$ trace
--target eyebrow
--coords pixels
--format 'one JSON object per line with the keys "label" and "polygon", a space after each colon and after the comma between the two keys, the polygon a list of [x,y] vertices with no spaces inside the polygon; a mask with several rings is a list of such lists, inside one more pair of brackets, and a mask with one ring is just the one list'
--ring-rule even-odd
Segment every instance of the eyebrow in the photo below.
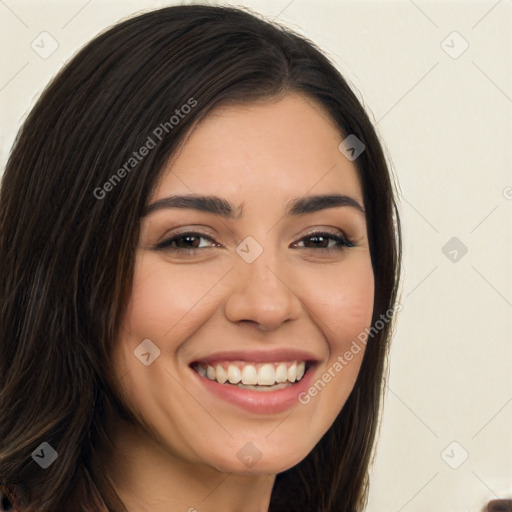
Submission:
{"label": "eyebrow", "polygon": [[[213,214],[230,219],[238,219],[242,214],[244,204],[235,205],[220,197],[211,195],[206,196],[191,194],[189,195],[176,195],[167,197],[159,200],[147,206],[143,213],[143,217],[161,209],[174,208],[193,209]],[[329,208],[340,207],[347,207],[354,208],[365,216],[365,211],[362,205],[355,199],[347,195],[335,194],[327,194],[323,195],[315,195],[299,197],[289,201],[286,205],[285,216],[292,216],[312,213]]]}

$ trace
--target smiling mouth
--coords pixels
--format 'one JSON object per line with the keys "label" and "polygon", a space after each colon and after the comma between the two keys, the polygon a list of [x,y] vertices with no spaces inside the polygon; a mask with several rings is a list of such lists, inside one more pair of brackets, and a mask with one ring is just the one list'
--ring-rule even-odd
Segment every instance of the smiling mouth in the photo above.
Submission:
{"label": "smiling mouth", "polygon": [[309,370],[311,363],[304,361],[288,361],[269,363],[252,363],[244,361],[228,361],[212,364],[196,362],[191,365],[191,368],[202,376],[210,380],[227,386],[258,391],[274,391],[290,387],[301,381],[305,373]]}

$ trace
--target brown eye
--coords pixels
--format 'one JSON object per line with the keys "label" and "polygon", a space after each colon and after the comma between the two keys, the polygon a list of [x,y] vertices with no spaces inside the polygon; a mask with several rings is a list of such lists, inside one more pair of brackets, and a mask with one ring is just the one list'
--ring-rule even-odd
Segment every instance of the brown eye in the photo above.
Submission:
{"label": "brown eye", "polygon": [[[187,252],[192,253],[196,251],[209,248],[215,245],[215,241],[211,237],[201,233],[193,232],[189,232],[187,233],[183,233],[176,235],[161,242],[155,246],[155,250],[164,250],[176,252]],[[206,240],[214,245],[207,245],[205,246],[202,240]]]}
{"label": "brown eye", "polygon": [[[347,247],[353,247],[354,245],[348,240],[338,235],[326,232],[316,232],[318,233],[313,233],[301,239],[298,243],[304,242],[306,249],[321,249],[329,251],[340,251]],[[307,246],[306,244],[311,244],[311,246]]]}

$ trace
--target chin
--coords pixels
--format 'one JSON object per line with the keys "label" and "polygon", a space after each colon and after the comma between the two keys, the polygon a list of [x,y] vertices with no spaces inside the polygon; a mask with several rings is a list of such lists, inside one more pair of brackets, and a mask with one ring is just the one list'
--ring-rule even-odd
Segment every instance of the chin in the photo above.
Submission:
{"label": "chin", "polygon": [[[213,467],[218,471],[225,473],[230,473],[249,476],[275,474],[283,472],[293,467],[302,461],[311,451],[304,447],[300,450],[296,447],[289,447],[283,450],[277,451],[272,447],[264,447],[264,442],[258,442],[257,439],[254,443],[250,441],[243,444],[241,448],[237,447],[236,449],[226,447],[224,451],[216,456],[212,455],[208,457],[211,461],[209,465]],[[261,449],[257,448],[258,443]]]}

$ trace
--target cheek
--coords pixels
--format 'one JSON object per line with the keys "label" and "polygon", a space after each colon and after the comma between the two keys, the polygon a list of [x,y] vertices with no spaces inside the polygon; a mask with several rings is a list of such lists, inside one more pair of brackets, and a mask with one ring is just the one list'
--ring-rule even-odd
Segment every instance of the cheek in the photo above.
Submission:
{"label": "cheek", "polygon": [[310,295],[309,303],[318,320],[317,324],[320,326],[327,341],[329,352],[326,360],[319,369],[314,382],[307,392],[300,400],[312,408],[313,414],[312,426],[318,431],[323,433],[331,425],[349,397],[359,373],[366,346],[361,341],[361,334],[371,326],[374,298],[374,277],[370,257],[360,258],[340,267],[339,272],[333,272],[317,280],[317,286],[310,288],[316,292]]}
{"label": "cheek", "polygon": [[318,368],[310,387],[297,398],[308,409],[310,418],[309,429],[311,436],[321,437],[332,424],[345,404],[353,388],[359,372],[365,351],[366,345],[360,341],[361,336],[371,325],[373,313],[374,293],[374,276],[369,254],[354,254],[354,258],[343,261],[336,270],[315,275],[313,280],[306,283],[310,290],[308,305],[318,326],[321,330],[328,346],[326,358]]}
{"label": "cheek", "polygon": [[371,324],[373,311],[374,297],[374,276],[369,256],[365,258],[360,258],[344,266],[340,266],[340,270],[327,273],[322,277],[316,276],[315,285],[310,287],[309,302],[311,308],[321,321],[320,326],[324,326],[324,334],[328,340],[331,354],[347,349],[345,347]]}
{"label": "cheek", "polygon": [[179,271],[171,270],[168,262],[156,258],[150,254],[139,257],[135,269],[131,295],[121,322],[120,336],[115,346],[113,355],[118,378],[130,373],[139,375],[141,368],[141,362],[134,356],[134,352],[144,339],[149,339],[158,347],[161,356],[149,367],[153,370],[142,374],[147,378],[156,373],[155,367],[160,367],[165,360],[167,365],[176,365],[180,347],[209,317],[214,311],[215,305],[207,291],[213,289],[226,273],[225,268],[212,268],[199,273],[194,265],[183,265]]}
{"label": "cheek", "polygon": [[194,265],[185,265],[178,271],[170,269],[170,264],[164,261],[155,259],[150,256],[142,258],[135,271],[132,292],[123,322],[126,335],[137,335],[157,340],[182,339],[178,334],[191,329],[198,321],[197,315],[208,316],[209,299],[206,293],[221,280],[224,273],[223,269],[215,268],[208,269],[199,273]]}

